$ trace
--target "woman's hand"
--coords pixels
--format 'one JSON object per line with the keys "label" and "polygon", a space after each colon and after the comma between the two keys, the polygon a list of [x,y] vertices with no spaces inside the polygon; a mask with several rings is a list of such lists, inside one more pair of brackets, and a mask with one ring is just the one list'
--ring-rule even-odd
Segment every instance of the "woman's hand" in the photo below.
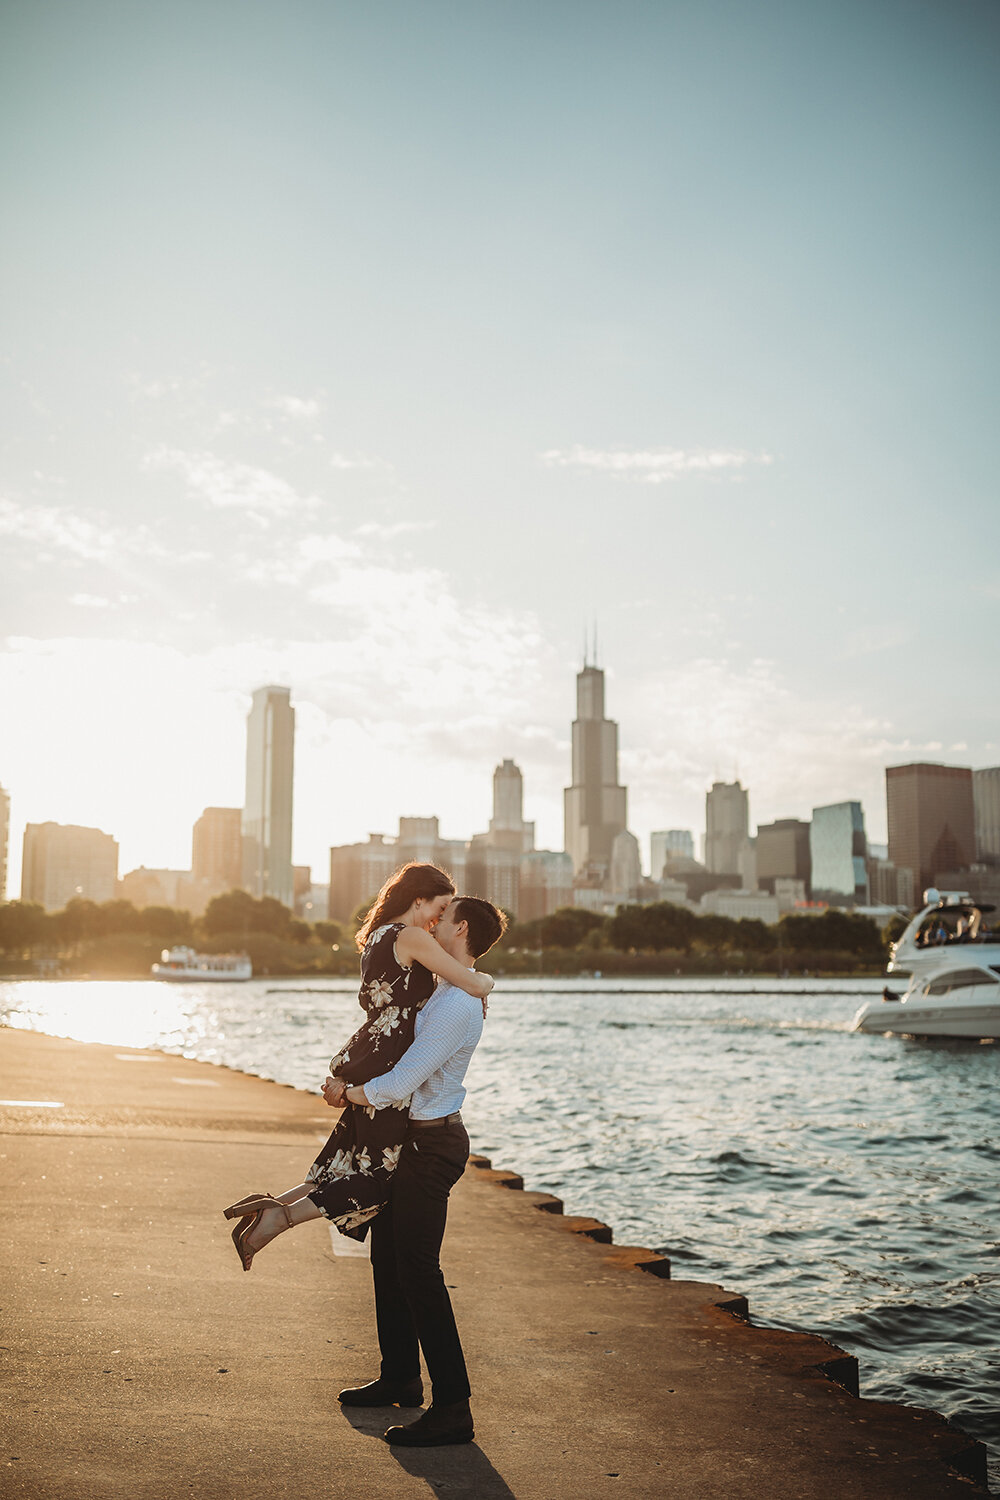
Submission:
{"label": "woman's hand", "polygon": [[486,1019],[488,1010],[488,996],[494,986],[495,982],[492,977],[484,973],[480,977],[489,983],[485,993],[481,997],[482,1009],[484,1021]]}
{"label": "woman's hand", "polygon": [[321,1091],[328,1106],[335,1108],[346,1107],[346,1086],[343,1078],[327,1076]]}
{"label": "woman's hand", "polygon": [[468,993],[484,1002],[484,1017],[485,1015],[485,1003],[495,984],[495,980],[489,974],[476,971],[470,971],[469,978],[471,982],[468,985]]}

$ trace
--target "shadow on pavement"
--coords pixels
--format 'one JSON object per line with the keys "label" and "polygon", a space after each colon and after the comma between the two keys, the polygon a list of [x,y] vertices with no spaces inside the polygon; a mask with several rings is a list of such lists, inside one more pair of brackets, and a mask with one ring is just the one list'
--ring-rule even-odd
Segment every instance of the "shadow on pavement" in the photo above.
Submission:
{"label": "shadow on pavement", "polygon": [[[432,1488],[438,1483],[445,1482],[450,1500],[517,1500],[516,1496],[476,1443],[421,1449],[395,1448],[385,1443],[386,1451],[412,1477],[426,1480]],[[388,1426],[416,1419],[410,1408],[387,1407],[343,1410],[343,1415],[355,1430],[382,1442]]]}

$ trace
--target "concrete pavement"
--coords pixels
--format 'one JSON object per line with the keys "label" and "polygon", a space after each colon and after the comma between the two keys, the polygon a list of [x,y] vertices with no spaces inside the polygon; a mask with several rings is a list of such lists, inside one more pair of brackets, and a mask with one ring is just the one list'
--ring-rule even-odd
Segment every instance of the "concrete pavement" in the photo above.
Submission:
{"label": "concrete pavement", "polygon": [[821,1365],[850,1384],[853,1363],[818,1339],[754,1328],[739,1318],[739,1296],[710,1285],[660,1279],[655,1256],[603,1244],[601,1226],[552,1213],[553,1201],[519,1191],[511,1175],[471,1167],[454,1193],[444,1260],[470,1369],[478,1441],[468,1448],[391,1450],[379,1436],[399,1412],[342,1412],[336,1391],[378,1373],[368,1261],[335,1253],[323,1221],[282,1236],[242,1273],[220,1207],[251,1189],[279,1190],[301,1179],[333,1117],[319,1098],[244,1075],[167,1056],[0,1029],[0,1180],[4,1203],[3,1352],[7,1421],[0,1458],[0,1493],[32,1500],[314,1497],[330,1500],[510,1500],[711,1500],[769,1493],[787,1500],[940,1500],[985,1493],[973,1476],[982,1471],[982,1449],[931,1413],[858,1400],[821,1373]]}

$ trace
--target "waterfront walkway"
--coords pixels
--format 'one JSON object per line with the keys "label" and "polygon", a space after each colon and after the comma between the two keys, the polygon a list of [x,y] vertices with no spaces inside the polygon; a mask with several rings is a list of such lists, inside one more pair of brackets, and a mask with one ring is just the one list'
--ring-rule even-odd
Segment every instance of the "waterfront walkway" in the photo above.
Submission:
{"label": "waterfront walkway", "polygon": [[718,1500],[769,1495],[790,1500],[940,1500],[986,1493],[948,1463],[974,1473],[983,1451],[930,1414],[857,1400],[818,1371],[822,1364],[849,1382],[852,1365],[816,1339],[755,1329],[720,1307],[736,1297],[712,1285],[662,1280],[655,1261],[587,1238],[601,1227],[560,1217],[537,1195],[508,1190],[501,1175],[472,1166],[454,1193],[444,1261],[470,1368],[477,1443],[450,1449],[394,1450],[379,1435],[399,1412],[342,1412],[336,1391],[378,1373],[368,1260],[334,1253],[328,1226],[319,1221],[282,1237],[243,1274],[219,1209],[249,1189],[277,1190],[299,1180],[334,1118],[319,1098],[244,1075],[167,1056],[0,1029],[0,1159],[4,1214],[3,1301],[6,1427],[0,1462],[0,1491],[14,1500],[154,1500],[292,1497],[296,1500],[506,1500]]}

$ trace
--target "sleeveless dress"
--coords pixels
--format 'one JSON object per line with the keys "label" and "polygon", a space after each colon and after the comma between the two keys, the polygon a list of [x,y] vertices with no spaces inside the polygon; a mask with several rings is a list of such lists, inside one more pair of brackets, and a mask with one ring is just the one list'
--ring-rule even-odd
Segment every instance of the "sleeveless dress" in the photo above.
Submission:
{"label": "sleeveless dress", "polygon": [[[389,1187],[406,1136],[410,1098],[382,1109],[347,1104],[341,1117],[305,1178],[316,1186],[307,1195],[342,1234],[363,1241],[369,1225],[388,1201]],[[417,962],[405,969],[394,956],[395,941],[405,925],[397,922],[380,927],[369,937],[362,954],[359,1002],[369,1018],[331,1062],[331,1072],[343,1077],[349,1085],[362,1084],[389,1071],[413,1043],[416,1012],[428,1000],[436,985],[433,974]]]}

